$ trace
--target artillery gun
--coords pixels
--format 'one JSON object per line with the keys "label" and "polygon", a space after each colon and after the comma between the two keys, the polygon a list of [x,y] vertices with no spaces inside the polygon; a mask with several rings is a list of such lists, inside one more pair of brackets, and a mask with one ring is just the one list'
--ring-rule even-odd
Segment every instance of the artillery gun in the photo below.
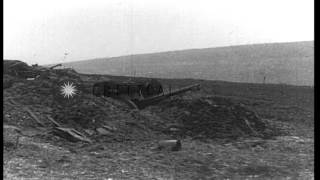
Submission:
{"label": "artillery gun", "polygon": [[164,100],[172,96],[180,94],[188,91],[195,90],[199,90],[201,85],[196,84],[177,89],[171,91],[165,92],[163,87],[161,83],[154,79],[149,80],[151,81],[139,82],[133,82],[135,81],[125,82],[107,81],[95,83],[93,86],[93,94],[96,96],[110,97],[122,100],[131,106],[138,109],[142,109],[148,106],[156,104],[163,100]]}

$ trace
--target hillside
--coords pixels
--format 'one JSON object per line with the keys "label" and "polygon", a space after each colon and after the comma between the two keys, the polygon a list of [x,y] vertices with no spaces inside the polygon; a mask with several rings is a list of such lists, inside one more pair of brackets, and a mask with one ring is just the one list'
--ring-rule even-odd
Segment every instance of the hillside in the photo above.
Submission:
{"label": "hillside", "polygon": [[105,74],[127,76],[134,75],[144,77],[173,78],[187,78],[213,80],[219,80],[237,82],[262,83],[265,75],[266,79],[265,82],[268,83],[302,85],[313,85],[314,73],[314,48],[313,41],[305,42],[279,43],[247,45],[224,47],[186,50],[146,54],[142,54],[109,58],[103,58],[73,62],[63,64],[67,67],[72,67],[79,72],[93,74]]}

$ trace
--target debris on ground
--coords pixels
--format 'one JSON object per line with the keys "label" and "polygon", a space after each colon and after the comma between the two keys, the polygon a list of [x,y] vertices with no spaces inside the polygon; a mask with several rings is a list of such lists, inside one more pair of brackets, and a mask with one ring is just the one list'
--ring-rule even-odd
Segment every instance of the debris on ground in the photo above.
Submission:
{"label": "debris on ground", "polygon": [[[313,175],[313,139],[290,134],[296,131],[286,116],[281,116],[282,122],[278,121],[278,114],[287,112],[288,108],[281,109],[269,117],[269,111],[279,107],[268,108],[271,103],[260,99],[252,103],[255,109],[250,106],[250,100],[239,100],[233,96],[224,96],[217,94],[200,94],[194,96],[189,93],[169,98],[159,103],[142,110],[131,109],[125,102],[112,98],[92,96],[92,85],[98,81],[103,81],[112,77],[80,74],[72,69],[49,68],[40,66],[30,66],[20,61],[4,61],[3,91],[4,155],[4,179],[32,178],[47,179],[72,179],[77,176],[86,179],[99,179],[104,176],[113,179],[273,179],[280,179],[294,177],[312,179]],[[64,98],[61,94],[61,86],[68,82],[72,83],[78,91],[72,99]],[[305,113],[309,116],[302,107],[297,107],[298,111],[288,117]],[[295,111],[289,105],[289,111]],[[306,128],[303,132],[311,131]],[[304,119],[305,115],[298,118]],[[207,88],[207,92],[213,91]]]}
{"label": "debris on ground", "polygon": [[167,129],[168,134],[176,133],[182,136],[188,136],[201,139],[212,138],[212,139],[219,138],[229,138],[234,139],[234,138],[254,136],[257,137],[265,137],[271,134],[266,131],[268,128],[266,122],[262,119],[253,111],[242,104],[236,103],[227,98],[214,96],[189,99],[187,95],[182,97],[176,97],[159,104],[160,108],[155,107],[151,107],[148,109],[161,117],[166,116],[168,121],[167,124],[172,124]]}
{"label": "debris on ground", "polygon": [[158,145],[156,149],[161,150],[177,151],[181,150],[182,146],[182,144],[180,140],[162,140],[158,142]]}

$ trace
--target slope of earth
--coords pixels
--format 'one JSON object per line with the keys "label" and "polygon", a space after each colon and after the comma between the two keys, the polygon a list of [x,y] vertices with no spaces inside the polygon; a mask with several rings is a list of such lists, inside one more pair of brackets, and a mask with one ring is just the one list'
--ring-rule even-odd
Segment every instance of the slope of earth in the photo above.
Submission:
{"label": "slope of earth", "polygon": [[[313,136],[312,132],[313,128],[313,89],[306,87],[248,84],[193,80],[159,80],[167,87],[176,88],[200,82],[201,91],[187,93],[170,98],[157,105],[141,110],[130,109],[125,103],[109,98],[100,98],[92,96],[90,87],[94,82],[108,79],[125,80],[127,77],[119,77],[79,74],[69,68],[61,70],[47,70],[34,80],[27,80],[23,74],[10,71],[4,75],[4,147],[4,179],[147,179],[283,179],[288,178],[313,179]],[[59,86],[66,81],[74,82],[79,91],[71,103],[60,97]],[[178,138],[182,141],[182,149],[178,151],[162,151],[155,149],[158,140]],[[56,129],[57,124],[65,128],[71,128],[82,134],[89,142],[73,138]],[[30,72],[38,69],[27,67]]]}
{"label": "slope of earth", "polygon": [[188,78],[212,80],[219,80],[237,82],[262,83],[264,80],[268,83],[279,83],[299,85],[313,85],[314,48],[313,41],[306,42],[278,43],[265,44],[247,45],[200,49],[196,49],[137,55],[95,59],[75,62],[65,63],[64,66],[73,68],[82,73],[99,74],[106,74],[124,76],[130,76],[134,74],[137,76],[161,78]]}

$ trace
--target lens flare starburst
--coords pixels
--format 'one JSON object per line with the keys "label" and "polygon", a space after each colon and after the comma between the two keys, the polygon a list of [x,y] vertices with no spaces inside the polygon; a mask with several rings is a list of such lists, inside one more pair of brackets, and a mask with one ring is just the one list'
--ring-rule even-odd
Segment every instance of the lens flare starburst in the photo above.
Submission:
{"label": "lens flare starburst", "polygon": [[61,96],[62,94],[65,99],[67,96],[68,100],[71,96],[71,98],[75,95],[77,90],[76,91],[76,87],[72,84],[74,83],[72,83],[66,82],[68,83],[64,83],[64,85],[62,85],[60,90],[61,92]]}

